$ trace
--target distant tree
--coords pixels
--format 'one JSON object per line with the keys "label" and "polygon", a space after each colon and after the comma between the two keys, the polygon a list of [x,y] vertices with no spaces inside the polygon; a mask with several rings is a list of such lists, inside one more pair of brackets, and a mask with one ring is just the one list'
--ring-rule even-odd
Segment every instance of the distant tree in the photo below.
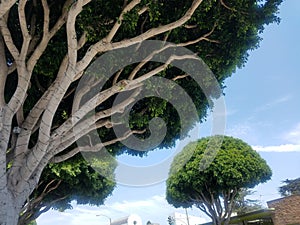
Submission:
{"label": "distant tree", "polygon": [[252,199],[246,198],[248,196],[253,194],[255,192],[246,188],[242,188],[240,192],[237,195],[235,201],[235,205],[233,211],[234,212],[235,212],[239,215],[245,214],[245,213],[261,209],[263,208],[259,200]]}
{"label": "distant tree", "polygon": [[287,179],[282,182],[286,184],[280,187],[279,188],[279,193],[283,196],[287,196],[295,194],[300,194],[300,178],[296,178],[298,179]]}
{"label": "distant tree", "polygon": [[169,215],[167,220],[169,225],[174,225],[175,224],[175,220],[174,217],[170,216]]}
{"label": "distant tree", "polygon": [[[239,139],[226,136],[212,136],[214,137],[203,138],[198,141],[188,144],[175,158],[171,166],[170,175],[167,181],[167,201],[175,207],[190,207],[194,205],[209,216],[215,225],[228,224],[233,210],[238,193],[245,188],[251,188],[260,183],[265,182],[270,179],[272,174],[271,170],[263,158],[246,143]],[[212,157],[208,154],[205,156],[204,153],[210,142],[210,148],[214,149],[214,144],[221,138],[223,138],[223,142],[214,159],[208,167],[204,170],[200,170],[201,166],[200,163],[208,159],[207,157]],[[189,158],[188,162],[182,167],[178,167],[182,161],[187,160],[185,159]]]}

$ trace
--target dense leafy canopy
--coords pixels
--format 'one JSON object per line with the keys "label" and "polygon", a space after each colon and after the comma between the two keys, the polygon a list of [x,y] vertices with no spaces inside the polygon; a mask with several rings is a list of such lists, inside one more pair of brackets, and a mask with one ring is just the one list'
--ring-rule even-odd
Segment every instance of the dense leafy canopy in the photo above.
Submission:
{"label": "dense leafy canopy", "polygon": [[[223,222],[229,222],[229,218],[233,209],[235,197],[244,188],[251,188],[260,183],[269,180],[272,174],[271,170],[264,160],[260,157],[258,153],[242,140],[226,136],[212,136],[214,137],[203,138],[198,141],[189,144],[175,157],[170,170],[170,176],[167,181],[167,201],[176,207],[190,207],[194,205],[209,215],[215,224],[220,224]],[[211,155],[204,153],[210,140],[219,140],[223,138],[222,146],[217,151],[217,155],[209,166],[204,170],[200,170],[201,166],[200,163],[203,158],[207,157],[211,157]],[[177,168],[181,161],[189,159],[182,168]]]}
{"label": "dense leafy canopy", "polygon": [[279,193],[283,196],[287,196],[295,194],[300,194],[300,178],[295,178],[297,179],[287,179],[282,182],[285,184],[280,187],[279,188]]}
{"label": "dense leafy canopy", "polygon": [[[29,200],[25,206],[19,220],[19,225],[25,225],[29,222],[37,218],[41,214],[47,212],[50,208],[62,211],[72,208],[71,201],[75,200],[79,204],[102,205],[106,197],[110,195],[115,186],[113,179],[106,178],[102,176],[97,172],[83,159],[81,155],[78,155],[68,160],[57,164],[49,164],[44,170],[40,182],[30,197]],[[106,170],[112,175],[115,167],[115,162],[102,161],[98,161],[96,165]]]}
{"label": "dense leafy canopy", "polygon": [[[207,0],[202,2],[186,26],[182,26],[167,33],[153,38],[159,41],[167,37],[167,41],[175,43],[182,43],[194,40],[211,32],[203,41],[187,47],[198,54],[210,68],[222,86],[223,81],[235,71],[236,67],[241,67],[247,62],[248,51],[257,48],[261,39],[259,35],[264,29],[265,25],[274,22],[280,22],[276,14],[281,0],[269,0],[264,4],[257,0],[227,1],[226,7],[216,0]],[[191,5],[191,1],[164,1],[154,2],[145,0],[137,7],[125,14],[122,25],[114,38],[114,42],[134,37],[154,27],[160,26],[178,20]],[[110,1],[94,0],[83,8],[76,21],[78,37],[85,32],[87,33],[87,44],[79,51],[78,59],[82,58],[89,46],[105,37],[112,28],[114,21],[118,16],[124,6],[122,1]],[[54,80],[62,60],[67,52],[66,33],[66,28],[62,27],[52,39],[45,52],[39,60],[33,72],[32,83],[25,106],[25,116],[32,107]],[[175,109],[162,99],[154,98],[148,98],[136,104],[131,113],[131,129],[146,129],[151,118],[158,117],[163,118],[167,125],[168,130],[167,135],[162,143],[161,147],[173,146],[180,133],[180,122]],[[208,106],[208,101],[200,88],[190,77],[175,80],[192,98],[198,112],[200,120],[205,118]],[[35,16],[38,22],[35,32],[38,36],[42,35],[43,10],[40,2],[28,1],[28,20]],[[64,122],[71,113],[72,93],[69,97],[65,97],[57,110],[53,127],[57,126]],[[9,23],[16,43],[22,43],[22,37],[18,27],[17,4],[10,13],[14,16],[9,17]],[[50,12],[50,28],[54,24],[64,7],[64,1],[53,0],[49,2]],[[171,79],[175,74],[179,75],[180,71],[175,68],[170,68],[158,75]],[[104,140],[114,138],[113,133],[103,128],[100,132]],[[119,79],[126,79],[133,67],[129,67],[122,72]],[[109,101],[104,102],[100,108],[107,108],[111,106],[113,98]],[[156,64],[150,63],[141,74],[153,69]],[[12,76],[8,86],[14,87],[17,80]],[[139,16],[139,11],[147,6],[147,12]],[[7,92],[13,93],[14,88],[6,88]],[[149,131],[142,136],[149,136]],[[9,60],[13,62],[12,58],[8,55]]]}

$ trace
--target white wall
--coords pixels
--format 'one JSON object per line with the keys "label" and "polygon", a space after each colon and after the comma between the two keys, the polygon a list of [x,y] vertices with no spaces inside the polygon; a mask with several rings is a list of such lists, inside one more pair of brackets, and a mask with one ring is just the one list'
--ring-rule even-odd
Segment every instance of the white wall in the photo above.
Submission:
{"label": "white wall", "polygon": [[[182,213],[175,212],[173,215],[171,215],[175,220],[175,224],[173,225],[188,225],[187,215]],[[205,219],[200,217],[189,215],[188,214],[189,224],[190,225],[198,225],[202,223],[205,223],[206,221]]]}

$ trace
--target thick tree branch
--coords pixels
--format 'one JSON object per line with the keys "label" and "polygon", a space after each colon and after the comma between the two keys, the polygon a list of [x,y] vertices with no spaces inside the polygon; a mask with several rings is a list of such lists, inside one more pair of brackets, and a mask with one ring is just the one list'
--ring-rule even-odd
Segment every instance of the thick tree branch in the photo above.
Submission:
{"label": "thick tree branch", "polygon": [[204,40],[205,41],[215,43],[220,43],[220,41],[216,40],[212,40],[208,38],[214,31],[216,27],[217,24],[215,23],[213,27],[209,32],[198,38],[197,39],[182,43],[176,45],[178,46],[185,47],[189,45],[192,45]]}
{"label": "thick tree branch", "polygon": [[168,60],[162,65],[145,74],[144,75],[139,77],[134,80],[137,83],[141,83],[146,80],[155,75],[161,72],[167,68],[173,61],[178,60],[183,60],[190,59],[199,60],[197,56],[193,55],[183,55],[179,56],[175,55],[171,55]]}
{"label": "thick tree branch", "polygon": [[123,68],[119,70],[115,75],[113,81],[113,85],[117,83],[119,78],[122,73],[124,69]]}
{"label": "thick tree branch", "polygon": [[64,5],[63,7],[62,14],[57,21],[50,31],[48,30],[49,28],[49,20],[48,9],[46,4],[46,0],[43,5],[45,13],[44,15],[44,19],[43,30],[44,30],[42,39],[30,57],[27,62],[27,65],[28,71],[32,72],[32,71],[36,64],[38,60],[41,56],[45,50],[48,44],[51,39],[64,24],[66,20],[68,13],[68,9],[71,4],[72,4],[73,0],[67,0]]}
{"label": "thick tree branch", "polygon": [[23,38],[23,42],[20,55],[19,57],[20,59],[18,60],[21,60],[25,62],[29,47],[30,42],[31,40],[31,36],[29,32],[27,27],[28,27],[26,19],[25,11],[25,7],[27,2],[27,0],[20,0],[18,4],[18,13],[20,26]]}
{"label": "thick tree branch", "polygon": [[198,25],[190,25],[186,24],[185,23],[184,28],[189,29],[193,29],[198,27]]}
{"label": "thick tree branch", "polygon": [[124,15],[130,11],[137,5],[142,1],[140,0],[134,0],[129,3],[129,4],[125,6],[120,15],[118,19],[115,23],[114,25],[107,36],[106,35],[105,42],[111,42],[113,38],[122,24]]}
{"label": "thick tree branch", "polygon": [[127,47],[141,42],[155,36],[159,34],[161,34],[174,29],[181,26],[189,20],[192,16],[195,11],[199,6],[203,0],[194,0],[191,6],[187,11],[181,18],[176,21],[173,22],[166,25],[163,25],[159,27],[150,29],[144,33],[133,38],[114,43],[106,43],[105,39],[98,42],[92,46],[90,48],[85,55],[82,60],[78,62],[77,67],[78,71],[82,71],[89,65],[92,60],[96,55],[96,54],[114,49],[117,49]]}
{"label": "thick tree branch", "polygon": [[[31,130],[22,129],[22,135],[19,137],[20,141],[20,145],[16,145],[18,150],[16,154],[20,152],[20,156],[14,161],[14,165],[19,166],[25,161],[31,167],[22,165],[23,166],[22,171],[16,173],[12,176],[18,176],[14,179],[20,179],[20,177],[25,180],[30,180],[33,173],[39,165],[41,160],[45,155],[47,151],[47,147],[49,143],[50,134],[52,121],[55,114],[56,109],[61,101],[68,87],[71,82],[71,77],[74,75],[70,72],[64,76],[65,73],[61,70],[62,74],[58,74],[58,76],[54,83],[56,85],[56,89],[52,89],[53,93],[49,93],[49,101],[43,103],[47,103],[46,107],[42,109],[38,108],[35,112],[39,114],[43,112],[41,122],[39,128],[39,134],[37,143],[32,149],[28,149],[28,142],[31,135]],[[39,116],[32,119],[35,121],[38,121]],[[24,147],[28,150],[24,152]]]}
{"label": "thick tree branch", "polygon": [[18,59],[19,55],[19,51],[15,45],[12,38],[11,33],[9,30],[7,25],[8,15],[3,15],[5,16],[0,17],[0,30],[2,34],[3,38],[8,49],[15,60]]}
{"label": "thick tree branch", "polygon": [[[102,120],[109,117],[117,113],[123,113],[127,107],[135,101],[136,96],[140,93],[140,89],[137,89],[125,100],[109,109],[98,112],[86,119],[77,124],[70,130],[66,130],[58,136],[57,131],[53,132],[51,142],[52,143],[51,148],[55,150],[55,154],[59,153],[72,144],[77,140],[92,131],[101,127],[105,127],[110,128],[114,125],[108,120]],[[62,124],[61,128],[64,126]]]}
{"label": "thick tree branch", "polygon": [[92,124],[91,126],[83,128],[80,130],[76,129],[75,132],[70,132],[65,136],[63,136],[61,140],[58,140],[58,142],[54,144],[49,146],[50,150],[51,149],[48,154],[53,156],[62,152],[73,144],[79,139],[93,130],[103,127],[112,127],[112,123],[108,120],[102,120],[104,121],[99,121]]}
{"label": "thick tree branch", "polygon": [[[19,66],[17,61],[17,66],[19,77],[18,87],[17,88],[14,95],[9,103],[12,110],[15,111],[20,107],[25,99],[25,95],[27,91],[32,71],[37,61],[40,57],[46,48],[49,41],[51,39],[64,23],[67,12],[66,8],[63,9],[62,16],[58,20],[50,32],[48,32],[49,20],[49,9],[46,1],[43,2],[44,14],[44,30],[43,37],[40,43],[35,50],[29,59],[27,63],[27,69],[25,66],[23,61],[21,66]],[[15,161],[17,165],[20,164],[21,166],[25,152],[22,152],[24,148],[27,149],[29,139],[31,135],[31,131],[35,124],[38,120],[42,112],[47,104],[47,99],[42,99],[40,102],[44,103],[41,108],[37,108],[37,110],[30,111],[38,114],[30,121],[30,115],[29,120],[31,124],[30,129],[26,129],[26,122],[24,125],[23,133],[21,134],[17,144],[16,155],[19,155],[20,159]],[[68,6],[71,1],[66,1],[64,6]],[[51,96],[50,93],[46,93],[46,95]],[[28,120],[25,121],[28,122]]]}
{"label": "thick tree branch", "polygon": [[[121,92],[133,90],[143,85],[139,82],[131,81],[132,82],[126,81],[121,81],[109,88],[97,94],[89,99],[90,100],[84,103],[84,104],[77,108],[75,108],[75,111],[73,115],[65,121],[63,125],[55,131],[51,137],[54,138],[61,136],[63,133],[70,130],[80,121],[92,110],[94,110],[95,106],[99,105],[115,94]],[[77,101],[79,102],[82,100],[80,99]]]}
{"label": "thick tree branch", "polygon": [[34,206],[29,210],[22,214],[19,219],[18,225],[21,225],[28,224],[39,217],[42,214],[48,211],[52,208],[54,204],[67,198],[70,195],[66,195],[66,196],[61,197],[50,202],[51,203],[43,204],[40,202]]}
{"label": "thick tree branch", "polygon": [[0,18],[2,18],[11,8],[17,1],[18,0],[4,0],[0,2]]}
{"label": "thick tree branch", "polygon": [[216,211],[213,210],[213,208],[212,199],[207,197],[206,196],[203,192],[198,190],[197,192],[199,195],[200,196],[199,201],[203,203],[205,207],[205,211],[204,212],[211,217],[213,221],[214,221],[217,216]]}
{"label": "thick tree branch", "polygon": [[52,208],[54,204],[63,200],[67,198],[68,197],[70,196],[68,195],[64,195],[66,196],[61,197],[50,202],[51,203],[44,204],[40,206],[40,210],[39,211],[35,211],[28,222],[27,223],[32,221],[32,220],[36,219],[42,214],[48,211]]}
{"label": "thick tree branch", "polygon": [[67,23],[66,25],[67,29],[68,53],[68,60],[67,69],[63,76],[59,77],[62,78],[58,80],[60,84],[54,95],[52,95],[50,100],[44,113],[42,118],[39,135],[38,142],[35,149],[41,149],[46,147],[50,143],[48,143],[50,136],[51,126],[53,118],[55,114],[56,109],[58,106],[61,100],[65,94],[69,86],[72,82],[76,74],[77,74],[75,70],[75,66],[77,59],[77,53],[78,45],[75,27],[76,18],[78,14],[82,11],[82,7],[91,0],[82,0],[78,1],[72,5],[68,12]]}
{"label": "thick tree branch", "polygon": [[140,71],[142,67],[152,59],[155,55],[159,54],[165,50],[170,47],[172,47],[175,45],[170,44],[168,45],[167,45],[159,49],[154,51],[150,54],[137,65],[131,73],[128,78],[128,80],[133,80],[138,72]]}
{"label": "thick tree branch", "polygon": [[[99,105],[110,97],[117,93],[124,91],[128,91],[136,88],[142,85],[144,81],[157,74],[167,68],[170,63],[175,60],[188,59],[197,59],[197,57],[193,55],[184,55],[180,56],[172,55],[166,62],[166,63],[141,76],[134,80],[125,81],[121,81],[110,88],[103,91],[93,97],[87,102],[82,105],[65,123],[52,134],[52,138],[56,139],[56,138],[61,136],[65,132],[70,130],[88,113],[95,108],[95,106]],[[82,99],[78,99],[74,101],[80,102]]]}
{"label": "thick tree branch", "polygon": [[145,130],[140,131],[138,130],[131,130],[133,131],[129,131],[123,135],[123,136],[103,143],[99,143],[95,145],[84,146],[75,148],[69,152],[64,155],[58,156],[53,157],[51,161],[53,163],[58,163],[66,160],[79,153],[80,152],[98,152],[102,150],[102,148],[116,143],[126,139],[130,136],[134,134],[141,134],[145,132]]}
{"label": "thick tree branch", "polygon": [[[59,73],[57,78],[42,96],[39,100],[34,106],[27,117],[26,118],[22,126],[21,132],[18,137],[17,143],[17,147],[15,153],[17,157],[18,154],[18,158],[15,158],[15,162],[19,160],[21,162],[23,161],[25,156],[29,150],[28,148],[28,144],[31,136],[35,130],[35,127],[40,123],[40,119],[42,114],[46,108],[50,100],[52,95],[54,95],[54,94],[60,85],[59,80],[61,75],[59,74],[63,74],[66,69],[67,65],[67,57],[65,57],[61,64]],[[24,149],[28,149],[25,152]]]}
{"label": "thick tree branch", "polygon": [[50,11],[49,6],[47,2],[47,0],[43,0],[41,1],[42,3],[43,8],[44,12],[44,16],[43,29],[43,34],[46,35],[49,31],[49,27],[50,15]]}
{"label": "thick tree branch", "polygon": [[174,81],[181,79],[182,79],[189,76],[188,74],[184,74],[182,75],[178,75],[171,79]]}
{"label": "thick tree branch", "polygon": [[[202,192],[201,192],[199,193],[195,196],[195,199],[191,199],[195,202],[196,207],[198,208],[213,220],[213,215],[209,212],[211,211],[207,206],[207,205],[204,200],[205,198],[206,199]],[[204,196],[204,199],[203,198]]]}
{"label": "thick tree branch", "polygon": [[[58,75],[59,79],[56,80],[60,83],[55,92],[55,94],[53,93],[42,116],[37,143],[30,153],[26,156],[26,160],[31,166],[30,168],[28,167],[22,171],[22,176],[25,180],[30,179],[33,172],[39,167],[41,159],[45,156],[46,152],[45,149],[47,149],[49,144],[50,135],[52,122],[55,114],[55,112],[67,90],[74,78],[77,73],[75,67],[77,59],[77,40],[75,28],[75,23],[77,15],[82,11],[82,7],[91,0],[82,0],[74,3],[68,11],[67,22],[67,30],[68,52],[68,60],[67,69],[64,73],[64,75]],[[47,35],[42,38],[47,37],[47,43],[52,35]]]}
{"label": "thick tree branch", "polygon": [[73,68],[75,68],[75,67],[77,60],[77,52],[78,48],[77,43],[78,45],[76,30],[75,25],[77,16],[82,10],[83,5],[84,7],[84,1],[86,5],[89,1],[86,1],[80,0],[73,3],[73,4],[69,10],[68,16],[67,17],[67,21],[66,25],[67,33],[68,53],[69,57],[69,66]]}
{"label": "thick tree branch", "polygon": [[[142,85],[144,81],[157,74],[167,68],[170,63],[175,60],[188,59],[198,59],[193,55],[184,55],[180,56],[172,55],[166,62],[166,63],[154,69],[134,80],[130,80],[125,82],[125,83],[121,81],[115,85],[108,89],[101,92],[93,97],[87,102],[83,105],[59,128],[52,134],[51,139],[55,140],[56,139],[61,137],[64,133],[69,131],[74,130],[73,127],[77,127],[77,123],[88,113],[95,108],[96,105],[99,105],[110,97],[117,93],[124,91],[128,91],[136,88]],[[96,114],[96,120],[103,118],[102,116],[107,116],[112,114],[110,113],[115,113],[114,109],[112,112],[107,111],[101,112]],[[86,121],[86,122],[79,126],[81,130],[83,126],[90,126],[96,121],[89,121],[91,122]],[[133,98],[132,97],[127,99],[129,105]],[[114,108],[119,110],[118,106]],[[122,106],[122,111],[125,106]],[[80,102],[80,99],[76,101]],[[77,130],[79,129],[74,129]]]}
{"label": "thick tree branch", "polygon": [[84,32],[81,36],[77,44],[77,48],[78,46],[77,50],[81,49],[83,47],[87,40],[86,38],[87,32]]}
{"label": "thick tree branch", "polygon": [[5,86],[8,70],[6,58],[5,53],[5,48],[3,40],[1,33],[0,34],[0,108],[2,108],[5,104],[4,94]]}
{"label": "thick tree branch", "polygon": [[225,0],[220,0],[221,5],[225,7],[227,9],[231,11],[236,12],[237,10],[230,7],[223,1]]}
{"label": "thick tree branch", "polygon": [[[137,65],[134,70],[130,74],[128,79],[131,80],[133,80],[139,70],[156,55],[161,53],[167,49],[169,48],[180,47],[186,47],[186,46],[194,44],[204,40],[207,41],[212,42],[219,43],[219,41],[213,40],[208,39],[208,35],[209,36],[214,32],[216,25],[217,24],[215,24],[211,31],[198,38],[194,40],[179,44],[175,45],[176,44],[168,44],[161,48],[155,51],[154,51],[150,54]],[[173,79],[176,80],[184,77],[178,77],[177,79]]]}

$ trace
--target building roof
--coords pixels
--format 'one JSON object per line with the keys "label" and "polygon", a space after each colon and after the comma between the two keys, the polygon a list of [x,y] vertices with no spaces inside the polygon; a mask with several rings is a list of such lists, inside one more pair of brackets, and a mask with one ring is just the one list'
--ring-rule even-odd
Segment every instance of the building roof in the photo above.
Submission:
{"label": "building roof", "polygon": [[294,194],[280,198],[268,201],[267,203],[268,205],[273,204],[277,202],[280,202],[285,199],[294,198],[300,197],[300,194]]}
{"label": "building roof", "polygon": [[[246,214],[231,217],[229,225],[230,224],[236,224],[245,221],[253,221],[259,219],[267,219],[271,218],[271,217],[274,213],[275,209],[271,208],[269,209],[263,209],[247,213],[244,213]],[[207,222],[209,223],[201,224],[202,225],[210,225],[214,224],[211,222]]]}

